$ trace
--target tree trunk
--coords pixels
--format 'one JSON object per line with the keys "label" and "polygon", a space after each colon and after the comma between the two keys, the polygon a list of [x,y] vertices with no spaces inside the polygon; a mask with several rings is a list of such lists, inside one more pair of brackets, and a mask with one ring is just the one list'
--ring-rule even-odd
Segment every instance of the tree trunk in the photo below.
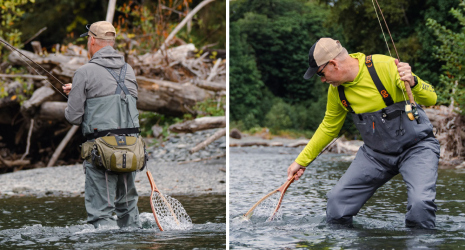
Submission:
{"label": "tree trunk", "polygon": [[171,125],[169,128],[170,131],[176,133],[195,133],[193,132],[209,129],[226,127],[226,120],[225,116],[220,116],[222,117],[206,117],[198,118],[193,120],[178,124]]}

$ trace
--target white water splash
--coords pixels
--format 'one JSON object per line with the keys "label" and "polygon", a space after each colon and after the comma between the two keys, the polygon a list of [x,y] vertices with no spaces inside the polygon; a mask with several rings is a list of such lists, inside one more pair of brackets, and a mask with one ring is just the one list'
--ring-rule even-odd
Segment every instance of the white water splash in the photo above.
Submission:
{"label": "white water splash", "polygon": [[157,217],[161,225],[165,231],[170,230],[188,230],[193,227],[191,219],[180,202],[174,198],[173,198],[168,195],[164,195],[162,196],[157,192],[153,195],[152,199]]}

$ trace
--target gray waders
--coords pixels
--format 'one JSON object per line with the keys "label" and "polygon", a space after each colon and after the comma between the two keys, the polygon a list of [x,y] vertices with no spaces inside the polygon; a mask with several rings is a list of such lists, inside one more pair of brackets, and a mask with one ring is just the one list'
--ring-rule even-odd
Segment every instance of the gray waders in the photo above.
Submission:
{"label": "gray waders", "polygon": [[[405,102],[391,104],[384,99],[388,106],[381,110],[370,113],[356,114],[350,109],[354,122],[362,137],[365,144],[360,148],[353,162],[335,186],[327,195],[328,198],[326,216],[327,223],[338,224],[351,224],[353,216],[357,214],[361,208],[376,190],[400,172],[407,187],[408,201],[405,222],[407,227],[415,227],[431,229],[435,227],[435,217],[436,207],[435,203],[437,172],[440,149],[439,143],[434,137],[431,124],[424,111],[418,106],[419,119],[411,121],[404,112]],[[342,85],[338,92],[342,102],[346,107],[350,105],[345,97]],[[381,93],[386,93],[384,87],[378,85],[372,74],[374,81]]]}
{"label": "gray waders", "polygon": [[[101,226],[136,227],[140,228],[141,226],[137,204],[138,200],[138,195],[134,181],[137,172],[119,173],[108,171],[102,167],[96,166],[88,161],[84,161],[84,167],[86,175],[85,188],[85,202],[86,210],[88,215],[87,222],[97,227]],[[124,83],[126,72],[126,63],[122,68],[119,76],[114,73],[111,69],[105,68],[111,73],[118,83],[117,88],[114,95],[94,98],[86,100],[86,107],[82,126],[84,135],[90,140],[109,134],[124,134],[137,133],[139,124],[138,119],[138,112],[136,106],[136,99],[130,95]],[[121,96],[121,89],[125,93],[125,97]],[[117,219],[113,218],[113,213],[116,213]],[[127,128],[132,125],[135,128]]]}
{"label": "gray waders", "polygon": [[[96,228],[101,226],[120,227],[135,227],[140,228],[141,226],[137,204],[138,200],[138,194],[135,185],[135,181],[136,172],[124,173],[118,173],[107,171],[103,168],[97,167],[84,160],[84,165],[86,174],[85,187],[85,202],[86,210],[88,215],[87,222],[94,225]],[[115,211],[117,219],[112,216]]]}

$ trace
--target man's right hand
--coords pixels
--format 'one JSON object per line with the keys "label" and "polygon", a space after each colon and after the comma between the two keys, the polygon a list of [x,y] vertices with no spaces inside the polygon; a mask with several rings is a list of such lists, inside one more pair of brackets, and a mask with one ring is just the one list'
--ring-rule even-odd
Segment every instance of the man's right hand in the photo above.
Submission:
{"label": "man's right hand", "polygon": [[298,180],[303,174],[306,168],[300,165],[296,162],[293,162],[288,168],[287,172],[288,174],[288,180],[292,179],[292,178],[296,173],[295,180]]}
{"label": "man's right hand", "polygon": [[71,91],[72,85],[73,84],[70,83],[66,84],[62,86],[63,90],[66,95],[69,95],[70,91]]}

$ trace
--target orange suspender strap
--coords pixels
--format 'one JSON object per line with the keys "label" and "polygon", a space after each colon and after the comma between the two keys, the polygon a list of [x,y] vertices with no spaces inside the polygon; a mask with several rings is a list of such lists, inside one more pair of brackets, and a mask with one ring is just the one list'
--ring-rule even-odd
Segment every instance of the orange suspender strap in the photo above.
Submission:
{"label": "orange suspender strap", "polygon": [[[387,107],[393,104],[395,104],[394,103],[390,95],[385,88],[378,76],[374,67],[374,65],[372,59],[372,55],[368,55],[370,56],[366,56],[366,58],[365,63],[367,67],[371,77],[374,83],[383,99]],[[338,91],[340,99],[344,107],[346,107],[349,111],[350,112],[354,113],[353,109],[351,108],[350,104],[347,99],[344,92],[344,88],[341,84],[339,87],[338,85]]]}
{"label": "orange suspender strap", "polygon": [[384,102],[385,102],[386,106],[391,106],[389,105],[395,104],[394,103],[390,95],[385,88],[378,76],[374,67],[374,65],[372,59],[372,55],[368,55],[370,56],[366,56],[366,58],[365,63],[367,67],[371,77],[382,97]]}

